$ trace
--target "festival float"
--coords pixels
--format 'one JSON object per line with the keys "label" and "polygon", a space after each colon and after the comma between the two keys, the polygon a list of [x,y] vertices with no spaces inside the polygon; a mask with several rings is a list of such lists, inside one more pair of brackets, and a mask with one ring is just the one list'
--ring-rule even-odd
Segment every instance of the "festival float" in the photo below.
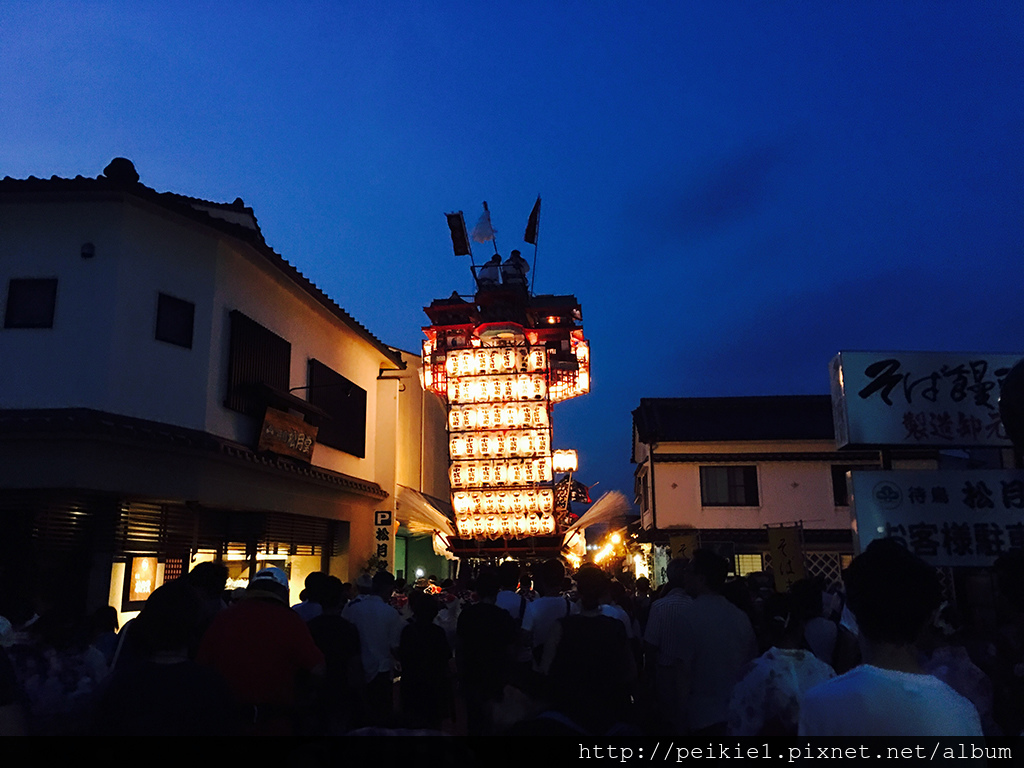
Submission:
{"label": "festival float", "polygon": [[[590,502],[586,487],[571,477],[576,467],[576,452],[552,448],[552,413],[554,405],[590,392],[590,348],[583,331],[581,306],[574,295],[535,294],[527,277],[531,267],[516,249],[504,261],[499,253],[486,202],[484,212],[471,234],[467,231],[462,211],[446,214],[456,256],[469,256],[475,291],[471,296],[454,293],[423,308],[431,323],[424,328],[422,385],[442,399],[447,407],[451,504],[455,520],[448,546],[455,556],[488,558],[525,555],[552,556],[583,548],[582,536],[572,536],[570,529],[579,530],[571,502]],[[534,245],[534,274],[540,205],[538,197],[524,234],[524,242]],[[484,265],[475,265],[470,242],[493,244],[494,253]]]}

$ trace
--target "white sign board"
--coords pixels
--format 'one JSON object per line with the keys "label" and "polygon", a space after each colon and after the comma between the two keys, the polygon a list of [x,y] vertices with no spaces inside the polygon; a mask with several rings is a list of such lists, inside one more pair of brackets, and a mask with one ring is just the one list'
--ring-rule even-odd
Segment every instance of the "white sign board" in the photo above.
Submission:
{"label": "white sign board", "polygon": [[1008,470],[918,471],[914,470],[880,471],[850,471],[851,503],[856,546],[860,552],[873,539],[889,537],[899,540],[912,552],[934,566],[989,567],[1000,555],[1024,548],[1024,470]]}
{"label": "white sign board", "polygon": [[840,352],[830,364],[834,424],[837,447],[851,445],[933,447],[1011,446],[1000,418],[998,401],[1002,380],[1022,355],[970,353],[870,352]]}

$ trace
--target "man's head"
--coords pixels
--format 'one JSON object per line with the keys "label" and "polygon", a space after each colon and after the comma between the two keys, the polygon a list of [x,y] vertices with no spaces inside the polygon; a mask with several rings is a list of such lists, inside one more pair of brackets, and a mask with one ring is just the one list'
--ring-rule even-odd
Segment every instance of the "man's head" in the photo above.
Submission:
{"label": "man's head", "polygon": [[373,578],[371,574],[367,572],[362,572],[357,578],[354,584],[359,595],[367,595],[372,594],[373,584]]}
{"label": "man's head", "polygon": [[323,591],[329,578],[329,574],[319,571],[308,573],[304,581],[304,589],[300,598],[309,602],[318,603],[322,603]]}
{"label": "man's head", "polygon": [[539,565],[536,572],[538,587],[544,596],[550,596],[557,595],[561,589],[565,576],[565,568],[562,562],[557,559],[549,559]]}
{"label": "man's head", "polygon": [[[680,557],[670,561],[666,569],[666,576],[668,585],[670,589],[685,588],[685,576],[690,560]],[[640,580],[638,578],[638,585]]]}
{"label": "man's head", "polygon": [[499,592],[500,586],[500,580],[496,570],[492,567],[486,567],[481,569],[476,581],[476,591],[478,598],[482,601],[486,601],[493,602]]}
{"label": "man's head", "polygon": [[863,553],[854,558],[844,577],[849,605],[865,638],[873,642],[906,645],[913,643],[941,601],[941,588],[935,570],[892,539],[879,539],[871,542]]}
{"label": "man's head", "polygon": [[204,561],[197,564],[185,577],[188,582],[202,594],[203,598],[212,599],[220,598],[224,591],[228,576],[228,568],[221,562]]}
{"label": "man's head", "polygon": [[247,592],[255,596],[270,596],[287,605],[289,600],[288,576],[282,569],[275,567],[268,567],[257,572],[247,587]]}
{"label": "man's head", "polygon": [[327,576],[326,580],[319,589],[320,601],[324,613],[339,612],[344,607],[345,601],[345,597],[344,586],[340,579],[334,576]]}
{"label": "man's head", "polygon": [[437,615],[439,606],[437,601],[431,596],[420,590],[413,590],[409,596],[409,605],[415,618],[419,621],[427,623],[431,622]]}
{"label": "man's head", "polygon": [[374,575],[372,579],[372,593],[386,600],[390,599],[395,587],[395,577],[389,572],[385,570],[379,570]]}
{"label": "man's head", "polygon": [[505,561],[500,564],[498,568],[498,572],[501,588],[503,590],[514,591],[518,588],[520,575],[520,568],[519,564],[513,561]]}
{"label": "man's head", "polygon": [[794,611],[802,621],[807,621],[822,615],[823,605],[823,592],[821,586],[817,581],[805,578],[793,583],[789,588],[789,593],[792,598]]}
{"label": "man's head", "polygon": [[202,633],[204,610],[201,593],[187,579],[177,579],[161,586],[150,595],[134,625],[133,638],[137,632],[142,649],[147,653],[185,650],[197,641]]}
{"label": "man's head", "polygon": [[610,588],[610,580],[606,573],[595,565],[589,563],[583,565],[576,573],[577,590],[582,608],[586,610],[595,610],[599,605],[602,599],[608,592]]}
{"label": "man's head", "polygon": [[693,596],[709,593],[720,593],[724,586],[729,570],[729,563],[725,558],[709,549],[699,549],[693,552],[693,556],[686,570],[686,591]]}

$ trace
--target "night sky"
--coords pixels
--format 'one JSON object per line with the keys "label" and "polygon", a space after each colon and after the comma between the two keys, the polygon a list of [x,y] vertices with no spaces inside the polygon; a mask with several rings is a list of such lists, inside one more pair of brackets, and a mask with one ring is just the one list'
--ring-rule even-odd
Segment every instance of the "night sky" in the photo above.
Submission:
{"label": "night sky", "polygon": [[[592,395],[555,407],[555,445],[580,451],[579,479],[632,497],[631,413],[642,397],[828,393],[827,361],[840,349],[1024,352],[1021,266],[1024,242],[1024,5],[1019,2],[556,2],[387,2],[43,3],[9,1],[0,6],[0,176],[96,176],[115,155],[131,158],[148,187],[224,202],[240,197],[255,210],[267,241],[384,342],[417,352],[431,299],[473,290],[467,257],[454,257],[443,213],[462,209],[471,228],[487,200],[503,256],[514,247],[534,258],[521,236],[535,198],[543,196],[535,291],[577,295],[592,348]],[[482,244],[474,249],[478,265],[490,254]]]}

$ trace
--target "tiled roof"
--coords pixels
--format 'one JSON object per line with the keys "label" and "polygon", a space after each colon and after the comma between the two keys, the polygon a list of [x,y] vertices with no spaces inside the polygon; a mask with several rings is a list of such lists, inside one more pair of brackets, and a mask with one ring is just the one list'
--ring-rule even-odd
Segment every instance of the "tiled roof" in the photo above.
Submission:
{"label": "tiled roof", "polygon": [[785,396],[683,398],[644,398],[633,412],[633,422],[642,443],[786,440],[834,440],[831,398],[827,395],[795,395]]}
{"label": "tiled roof", "polygon": [[[757,528],[706,529],[686,528],[670,528],[660,529],[654,528],[638,531],[638,541],[645,543],[667,543],[671,536],[688,533],[699,533],[701,541],[709,543],[732,542],[736,545],[742,545],[765,547],[768,543],[768,528],[763,527]],[[805,545],[831,545],[840,546],[852,544],[852,530],[848,528],[825,529],[802,528],[803,541]]]}
{"label": "tiled roof", "polygon": [[130,161],[116,157],[99,177],[93,178],[78,176],[72,179],[54,176],[46,180],[31,176],[26,179],[3,178],[0,182],[0,202],[26,201],[73,198],[80,196],[129,195],[171,211],[230,236],[248,245],[351,329],[375,347],[387,358],[400,367],[405,367],[392,351],[292,264],[266,244],[252,208],[246,206],[240,197],[232,203],[219,203],[167,192],[158,192],[138,181],[138,175]]}
{"label": "tiled roof", "polygon": [[176,448],[236,460],[300,479],[308,479],[335,486],[343,490],[382,500],[389,495],[376,483],[326,469],[268,454],[258,453],[243,445],[202,431],[85,408],[55,409],[0,410],[0,440],[42,436],[81,437],[99,437],[120,441]]}

